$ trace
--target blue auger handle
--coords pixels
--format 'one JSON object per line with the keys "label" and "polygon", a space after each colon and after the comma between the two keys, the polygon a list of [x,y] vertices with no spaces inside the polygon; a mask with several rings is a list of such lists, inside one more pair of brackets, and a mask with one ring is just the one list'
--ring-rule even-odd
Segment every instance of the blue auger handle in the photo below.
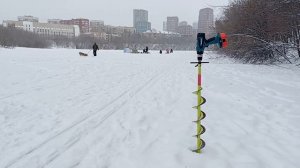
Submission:
{"label": "blue auger handle", "polygon": [[222,41],[220,33],[219,32],[216,36],[209,39],[206,39],[205,34],[206,33],[198,33],[197,36],[196,50],[198,55],[202,55],[204,52],[205,48],[210,46],[211,45],[215,44],[219,47],[222,48]]}

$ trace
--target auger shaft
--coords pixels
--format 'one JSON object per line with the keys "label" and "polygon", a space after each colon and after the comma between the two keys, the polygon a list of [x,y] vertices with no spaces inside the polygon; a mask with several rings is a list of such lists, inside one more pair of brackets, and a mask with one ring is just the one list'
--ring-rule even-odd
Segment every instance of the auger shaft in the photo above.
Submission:
{"label": "auger shaft", "polygon": [[201,153],[201,148],[202,150],[205,146],[205,141],[201,139],[201,135],[205,132],[206,129],[205,128],[201,123],[201,119],[202,120],[205,118],[206,114],[202,111],[201,106],[202,105],[206,102],[206,99],[201,95],[202,87],[202,79],[201,64],[205,63],[209,63],[207,62],[191,62],[192,64],[196,64],[197,67],[198,65],[198,78],[197,91],[193,92],[193,93],[197,95],[197,106],[193,107],[193,108],[197,109],[197,119],[198,120],[194,121],[197,125],[197,133],[194,137],[198,138],[197,139],[197,149],[192,151],[197,153]]}
{"label": "auger shaft", "polygon": [[197,96],[198,98],[198,102],[197,115],[198,113],[197,122],[197,153],[201,153],[201,149],[204,147],[205,143],[201,138],[201,134],[205,133],[203,129],[205,129],[201,124],[201,120],[203,119],[203,115],[204,115],[201,109],[201,105],[204,103],[204,99],[201,94],[202,88],[202,77],[201,68],[201,64],[199,64],[198,67],[198,92]]}

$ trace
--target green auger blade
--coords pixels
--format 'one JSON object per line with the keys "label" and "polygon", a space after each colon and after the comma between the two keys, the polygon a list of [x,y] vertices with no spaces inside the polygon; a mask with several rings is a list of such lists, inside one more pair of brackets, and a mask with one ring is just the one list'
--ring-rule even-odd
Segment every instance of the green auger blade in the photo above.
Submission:
{"label": "green auger blade", "polygon": [[206,100],[203,96],[200,104],[200,105],[195,106],[192,108],[196,109],[200,108],[199,107],[205,103],[206,103]]}
{"label": "green auger blade", "polygon": [[193,91],[195,92],[191,92],[194,94],[198,95],[199,91]]}
{"label": "green auger blade", "polygon": [[205,117],[206,119],[206,112],[205,114],[202,110],[201,113],[200,119],[196,120],[198,121],[192,121],[196,123],[197,123],[204,119]]}
{"label": "green auger blade", "polygon": [[192,150],[192,152],[198,153],[202,152],[201,151],[206,145],[205,141],[201,139],[201,147],[198,149]]}
{"label": "green auger blade", "polygon": [[197,121],[193,121],[194,123],[198,123],[202,120],[198,120]]}
{"label": "green auger blade", "polygon": [[206,118],[206,112],[205,114],[202,110],[201,113],[200,119],[196,120],[198,121],[193,121],[194,123],[198,123],[199,122],[205,118]]}
{"label": "green auger blade", "polygon": [[202,100],[200,105],[204,105],[202,104],[206,103],[206,100],[203,96],[202,98],[201,96]]}
{"label": "green auger blade", "polygon": [[198,149],[194,150],[190,150],[195,153],[200,153],[201,149]]}
{"label": "green auger blade", "polygon": [[200,120],[204,120],[202,119],[206,118],[206,113],[202,111],[201,110],[201,114],[202,114],[200,118]]}
{"label": "green auger blade", "polygon": [[202,89],[201,87],[200,90],[198,90],[191,93],[198,95],[199,93]]}
{"label": "green auger blade", "polygon": [[206,130],[206,129],[202,124],[201,127],[202,128],[200,133],[197,135],[192,136],[198,138],[207,131]]}
{"label": "green auger blade", "polygon": [[197,109],[200,107],[199,105],[197,106],[192,107],[192,108]]}

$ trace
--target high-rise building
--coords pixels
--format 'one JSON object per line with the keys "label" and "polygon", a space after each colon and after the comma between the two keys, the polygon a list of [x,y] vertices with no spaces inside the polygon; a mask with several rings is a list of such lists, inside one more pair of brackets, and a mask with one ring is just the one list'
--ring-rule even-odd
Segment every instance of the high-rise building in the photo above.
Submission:
{"label": "high-rise building", "polygon": [[167,17],[167,31],[170,32],[177,32],[178,25],[179,21],[179,18],[177,16],[173,16],[171,17]]}
{"label": "high-rise building", "polygon": [[137,32],[145,32],[149,30],[151,30],[151,24],[152,23],[148,22],[148,12],[147,10],[139,9],[134,9],[133,12],[133,25]]}
{"label": "high-rise building", "polygon": [[138,21],[139,22],[143,22],[141,21],[148,22],[148,12],[147,10],[139,9],[134,9],[133,12],[133,26],[135,27]]}
{"label": "high-rise building", "polygon": [[137,22],[135,27],[136,31],[140,33],[145,32],[149,30],[151,30],[151,23],[149,22],[140,21],[142,22]]}
{"label": "high-rise building", "polygon": [[39,22],[39,19],[36,17],[26,15],[24,16],[20,16],[18,17],[18,21],[22,21],[35,22]]}
{"label": "high-rise building", "polygon": [[213,36],[211,35],[214,34],[214,16],[213,9],[209,8],[204,8],[199,11],[198,28],[198,32],[206,33],[207,37]]}

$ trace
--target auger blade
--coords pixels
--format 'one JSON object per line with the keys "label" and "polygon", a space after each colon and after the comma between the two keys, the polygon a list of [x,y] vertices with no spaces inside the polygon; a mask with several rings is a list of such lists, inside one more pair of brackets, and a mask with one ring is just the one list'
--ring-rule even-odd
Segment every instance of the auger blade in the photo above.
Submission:
{"label": "auger blade", "polygon": [[202,120],[198,120],[197,121],[193,121],[194,123],[198,123]]}
{"label": "auger blade", "polygon": [[201,87],[200,90],[198,90],[191,93],[198,95],[199,93],[202,89]]}
{"label": "auger blade", "polygon": [[192,152],[198,153],[202,152],[201,151],[206,145],[205,141],[201,139],[201,145],[199,149],[192,150]]}
{"label": "auger blade", "polygon": [[197,123],[201,122],[201,119],[202,121],[205,117],[206,119],[206,112],[205,114],[202,110],[201,113],[201,115],[199,120],[195,121],[192,122]]}
{"label": "auger blade", "polygon": [[197,109],[201,106],[195,106],[191,108]]}
{"label": "auger blade", "polygon": [[203,96],[202,98],[201,96],[202,100],[200,105],[204,105],[202,104],[206,103],[206,100]]}
{"label": "auger blade", "polygon": [[192,108],[196,109],[200,108],[199,107],[205,103],[206,103],[206,99],[203,97],[202,97],[200,105],[195,106]]}
{"label": "auger blade", "polygon": [[204,120],[202,119],[206,118],[206,113],[202,111],[201,110],[201,114],[202,114],[200,118],[200,120]]}
{"label": "auger blade", "polygon": [[197,138],[201,137],[200,136],[206,132],[206,128],[202,125],[201,126],[201,132],[197,135],[192,136]]}

